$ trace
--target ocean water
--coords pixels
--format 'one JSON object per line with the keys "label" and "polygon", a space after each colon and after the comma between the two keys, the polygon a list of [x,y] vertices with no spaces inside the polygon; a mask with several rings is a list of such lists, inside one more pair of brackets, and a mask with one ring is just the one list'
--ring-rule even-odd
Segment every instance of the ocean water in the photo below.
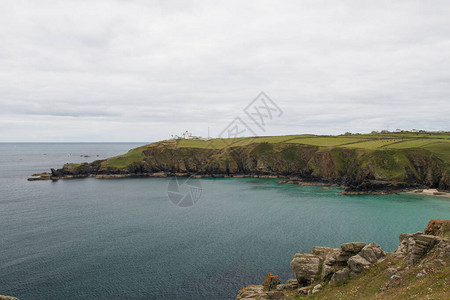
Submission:
{"label": "ocean water", "polygon": [[[288,265],[296,252],[309,252],[314,245],[337,247],[342,243],[351,241],[376,242],[387,251],[393,251],[398,244],[398,235],[403,232],[415,232],[423,229],[431,218],[450,218],[450,202],[448,198],[411,194],[380,196],[341,196],[337,187],[325,191],[320,187],[304,187],[277,184],[276,180],[260,179],[200,179],[201,197],[192,207],[180,208],[169,200],[167,191],[170,179],[146,178],[100,179],[93,178],[27,182],[27,177],[32,173],[46,171],[51,167],[61,167],[63,163],[89,161],[123,153],[141,144],[0,144],[0,294],[16,296],[22,300],[33,299],[234,299],[239,289],[247,285],[262,283],[267,272],[278,274],[283,281],[294,276]],[[91,155],[86,158],[79,155]]]}

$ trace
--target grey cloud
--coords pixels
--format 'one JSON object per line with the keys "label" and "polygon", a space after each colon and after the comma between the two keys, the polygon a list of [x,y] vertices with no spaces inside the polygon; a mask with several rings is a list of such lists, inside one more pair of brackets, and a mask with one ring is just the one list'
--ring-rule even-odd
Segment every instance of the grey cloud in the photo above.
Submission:
{"label": "grey cloud", "polygon": [[387,128],[449,129],[448,116],[450,109],[450,4],[445,1],[282,1],[232,1],[222,2],[200,1],[46,1],[7,0],[0,3],[0,120],[0,141],[136,141],[161,139],[188,129],[205,136],[208,125],[216,136],[262,90],[266,91],[284,111],[283,117],[269,124],[264,134],[322,133],[333,134],[349,131],[365,132]]}

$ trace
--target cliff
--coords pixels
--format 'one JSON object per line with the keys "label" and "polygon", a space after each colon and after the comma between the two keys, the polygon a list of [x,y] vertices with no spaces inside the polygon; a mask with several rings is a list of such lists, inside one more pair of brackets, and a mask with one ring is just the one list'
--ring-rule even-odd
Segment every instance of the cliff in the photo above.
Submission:
{"label": "cliff", "polygon": [[359,193],[367,193],[380,191],[391,192],[408,189],[429,187],[444,190],[450,190],[450,168],[449,164],[450,140],[446,138],[418,137],[390,138],[368,135],[362,135],[357,138],[334,136],[299,136],[223,139],[214,139],[209,141],[175,140],[158,142],[134,149],[123,155],[83,164],[66,164],[60,169],[52,169],[52,173],[43,176],[38,179],[53,179],[88,176],[164,176],[176,175],[181,176],[195,175],[202,176],[233,176],[237,175],[258,176],[274,176],[286,178],[286,182],[311,181],[337,184],[345,186],[348,192]]}
{"label": "cliff", "polygon": [[412,234],[400,234],[399,239],[400,243],[397,249],[392,253],[385,253],[377,243],[367,244],[359,242],[345,243],[338,249],[326,247],[313,247],[312,252],[307,254],[296,254],[290,264],[296,278],[288,280],[285,284],[281,284],[277,277],[269,273],[263,285],[253,285],[246,287],[239,291],[236,299],[299,299],[303,298],[320,299],[425,299],[448,299],[450,282],[450,220],[431,220],[424,233],[420,232]]}

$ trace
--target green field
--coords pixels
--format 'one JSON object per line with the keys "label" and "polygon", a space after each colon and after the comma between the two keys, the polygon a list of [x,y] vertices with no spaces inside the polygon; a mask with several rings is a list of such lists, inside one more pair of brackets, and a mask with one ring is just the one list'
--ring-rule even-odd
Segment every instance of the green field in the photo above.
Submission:
{"label": "green field", "polygon": [[372,134],[329,136],[307,135],[271,136],[265,137],[252,137],[225,139],[212,139],[208,141],[194,140],[176,140],[176,148],[189,148],[220,149],[230,147],[243,146],[255,143],[275,143],[300,144],[316,146],[326,148],[335,148],[333,147],[374,150],[401,149],[410,149],[419,148],[428,150],[436,154],[446,162],[450,162],[450,134],[402,133],[392,134]]}

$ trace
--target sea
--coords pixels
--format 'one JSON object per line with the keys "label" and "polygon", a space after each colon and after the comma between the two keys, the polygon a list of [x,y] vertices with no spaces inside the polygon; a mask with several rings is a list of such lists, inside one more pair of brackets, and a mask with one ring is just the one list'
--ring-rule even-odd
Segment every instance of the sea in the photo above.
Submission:
{"label": "sea", "polygon": [[[448,219],[450,215],[450,199],[443,197],[413,194],[342,196],[338,187],[302,186],[280,184],[274,179],[247,178],[179,180],[174,183],[172,178],[69,179],[54,181],[26,181],[31,174],[59,168],[65,163],[91,161],[121,154],[144,143],[0,143],[0,294],[14,296],[22,300],[37,299],[235,299],[239,290],[248,285],[262,283],[268,271],[279,276],[283,281],[295,277],[289,265],[295,253],[308,253],[313,246],[339,247],[341,243],[355,241],[376,242],[386,251],[394,251],[399,242],[399,233],[422,231],[430,219]],[[180,205],[180,195],[194,195],[188,205]]]}

